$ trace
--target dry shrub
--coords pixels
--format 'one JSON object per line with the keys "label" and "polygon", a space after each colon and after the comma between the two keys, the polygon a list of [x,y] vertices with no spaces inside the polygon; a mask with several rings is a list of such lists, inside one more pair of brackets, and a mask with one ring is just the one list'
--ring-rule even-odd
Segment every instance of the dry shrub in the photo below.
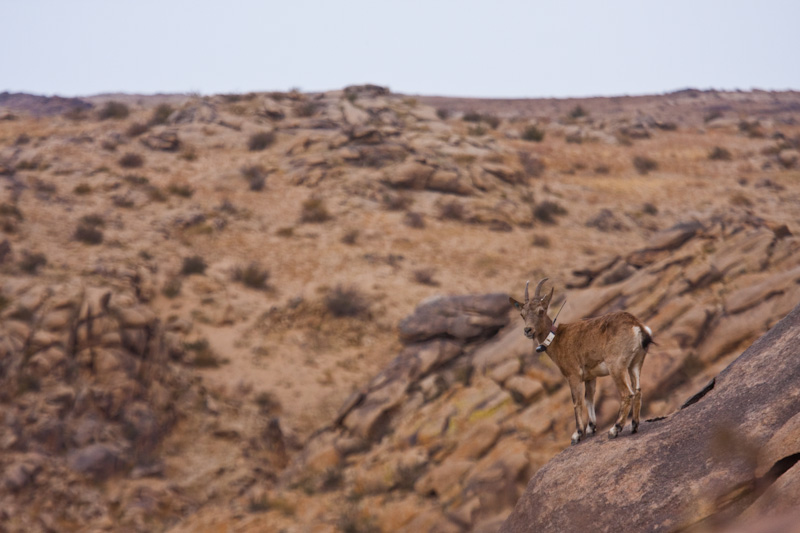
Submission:
{"label": "dry shrub", "polygon": [[270,276],[269,270],[262,268],[258,262],[252,262],[245,267],[236,267],[233,273],[233,280],[243,284],[248,287],[259,290],[265,290],[267,287],[267,282]]}
{"label": "dry shrub", "polygon": [[554,224],[557,222],[555,217],[567,214],[567,210],[557,203],[552,201],[545,201],[536,205],[533,210],[534,217],[541,222],[547,224]]}
{"label": "dry shrub", "polygon": [[119,120],[127,118],[130,113],[129,107],[125,104],[117,101],[110,101],[105,103],[98,113],[98,118],[101,120],[105,120],[110,119]]}
{"label": "dry shrub", "polygon": [[103,239],[103,232],[95,226],[89,225],[81,222],[76,229],[74,236],[75,239],[81,242],[92,245],[98,245],[102,243]]}
{"label": "dry shrub", "polygon": [[352,286],[346,287],[340,285],[329,291],[324,300],[327,310],[336,317],[362,317],[368,315],[369,311],[369,300],[361,291]]}
{"label": "dry shrub", "polygon": [[124,168],[137,168],[142,167],[144,163],[144,158],[140,155],[135,153],[129,152],[124,155],[118,160],[118,164]]}
{"label": "dry shrub", "polygon": [[208,266],[202,257],[198,255],[183,258],[183,263],[181,271],[182,275],[203,274]]}
{"label": "dry shrub", "polygon": [[166,104],[161,104],[156,107],[149,121],[150,126],[165,124],[168,120],[174,110],[171,105],[164,103]]}
{"label": "dry shrub", "polygon": [[548,235],[537,234],[533,236],[532,243],[533,246],[543,248],[550,248],[551,244],[551,240]]}
{"label": "dry shrub", "polygon": [[39,268],[47,265],[47,260],[45,255],[41,253],[32,253],[25,251],[19,263],[19,266],[21,270],[29,274],[34,275],[38,272]]}
{"label": "dry shrub", "polygon": [[545,132],[541,129],[535,125],[530,125],[525,128],[522,134],[522,139],[527,141],[536,142],[541,142],[545,136]]}
{"label": "dry shrub", "polygon": [[518,151],[518,157],[526,176],[533,178],[541,177],[547,167],[541,159],[526,151]]}
{"label": "dry shrub", "polygon": [[78,195],[87,195],[91,193],[92,191],[91,187],[87,184],[85,183],[81,183],[77,185],[76,185],[74,189],[73,190],[74,193]]}
{"label": "dry shrub", "polygon": [[414,280],[418,283],[425,285],[432,286],[438,286],[439,282],[434,279],[435,269],[431,268],[424,268],[413,271]]}
{"label": "dry shrub", "polygon": [[274,143],[276,138],[274,132],[270,131],[261,131],[263,132],[258,132],[251,135],[248,140],[248,149],[251,151],[261,151],[269,147]]}
{"label": "dry shrub", "polygon": [[127,136],[132,138],[137,137],[141,135],[149,130],[148,124],[138,122],[134,122],[127,128],[126,133]]}
{"label": "dry shrub", "polygon": [[722,147],[716,146],[708,153],[708,160],[729,161],[732,159],[732,155],[730,151]]}
{"label": "dry shrub", "polygon": [[632,161],[634,168],[642,175],[647,175],[650,171],[658,170],[658,163],[653,159],[649,157],[645,156],[635,156]]}
{"label": "dry shrub", "polygon": [[439,217],[442,219],[460,221],[464,219],[465,211],[464,205],[455,200],[454,200],[443,203],[439,207]]}
{"label": "dry shrub", "polygon": [[194,194],[194,190],[191,186],[184,184],[179,184],[173,183],[168,186],[168,192],[173,195],[178,196],[185,198],[190,198]]}
{"label": "dry shrub", "polygon": [[319,198],[309,198],[303,202],[301,212],[301,222],[310,223],[320,223],[328,221],[332,218],[325,205],[324,201]]}
{"label": "dry shrub", "polygon": [[413,198],[407,194],[388,192],[382,196],[382,202],[385,208],[392,211],[399,211],[406,210],[413,202]]}
{"label": "dry shrub", "polygon": [[261,165],[250,165],[241,168],[240,172],[244,178],[248,181],[249,189],[253,191],[260,191],[264,189],[267,173],[266,169]]}
{"label": "dry shrub", "polygon": [[358,229],[351,229],[346,232],[342,237],[341,242],[345,244],[352,245],[356,244],[358,237],[360,233]]}
{"label": "dry shrub", "polygon": [[407,212],[405,216],[403,221],[406,226],[416,229],[422,229],[426,226],[423,215],[417,212]]}

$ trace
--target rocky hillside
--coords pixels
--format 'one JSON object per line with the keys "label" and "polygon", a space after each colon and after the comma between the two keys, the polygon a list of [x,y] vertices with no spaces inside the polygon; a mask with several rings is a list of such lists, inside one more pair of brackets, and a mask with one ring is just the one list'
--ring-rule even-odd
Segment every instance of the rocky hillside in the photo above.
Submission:
{"label": "rocky hillside", "polygon": [[[1,522],[12,531],[101,529],[158,530],[386,530],[495,531],[510,512],[529,478],[568,444],[572,417],[568,391],[548,360],[534,355],[507,303],[507,294],[520,294],[526,280],[549,276],[556,287],[556,305],[570,295],[561,319],[572,320],[624,307],[651,325],[658,341],[643,371],[646,417],[670,414],[800,301],[798,221],[798,95],[791,93],[709,93],[567,102],[515,105],[438,100],[437,107],[370,85],[321,94],[281,93],[218,96],[92,97],[61,110],[52,101],[9,95],[0,105],[0,412]],[[607,383],[599,390],[599,416],[606,425],[617,404]]]}

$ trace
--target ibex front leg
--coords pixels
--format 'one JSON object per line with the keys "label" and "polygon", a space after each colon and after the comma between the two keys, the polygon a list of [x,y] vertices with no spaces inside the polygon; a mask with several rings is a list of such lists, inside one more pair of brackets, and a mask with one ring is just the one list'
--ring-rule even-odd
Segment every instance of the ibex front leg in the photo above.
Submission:
{"label": "ibex front leg", "polygon": [[596,430],[596,415],[594,402],[596,387],[596,379],[592,379],[592,380],[585,382],[585,397],[587,409],[588,421],[588,425],[586,431],[586,435],[593,435]]}
{"label": "ibex front leg", "polygon": [[630,411],[634,393],[632,389],[630,379],[627,368],[620,369],[615,369],[611,374],[620,395],[620,410],[615,425],[609,431],[609,437],[614,438],[621,432],[625,424],[628,413]]}
{"label": "ibex front leg", "polygon": [[583,383],[577,376],[573,378],[569,378],[568,382],[571,392],[573,402],[576,425],[576,430],[571,439],[571,444],[574,445],[578,443],[584,434],[585,425],[583,419],[584,400],[583,397]]}

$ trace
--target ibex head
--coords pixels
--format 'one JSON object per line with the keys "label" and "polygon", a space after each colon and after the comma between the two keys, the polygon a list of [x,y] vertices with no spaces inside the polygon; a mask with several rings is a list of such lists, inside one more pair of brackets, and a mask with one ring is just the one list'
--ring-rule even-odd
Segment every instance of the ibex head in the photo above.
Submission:
{"label": "ibex head", "polygon": [[537,285],[533,297],[529,299],[528,288],[529,282],[526,283],[525,292],[525,300],[523,304],[513,298],[509,298],[510,303],[519,310],[522,317],[525,322],[524,333],[527,338],[532,339],[538,339],[547,335],[552,324],[547,314],[548,308],[553,295],[553,287],[547,296],[541,296],[541,289],[548,278],[543,278]]}

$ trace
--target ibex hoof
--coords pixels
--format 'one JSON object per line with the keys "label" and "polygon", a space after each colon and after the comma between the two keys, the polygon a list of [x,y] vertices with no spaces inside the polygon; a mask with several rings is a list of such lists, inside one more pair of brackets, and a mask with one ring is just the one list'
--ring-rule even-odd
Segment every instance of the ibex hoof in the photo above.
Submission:
{"label": "ibex hoof", "polygon": [[638,422],[632,422],[632,429],[631,433],[637,433],[639,424]]}
{"label": "ibex hoof", "polygon": [[589,435],[594,435],[596,432],[596,424],[590,422],[587,427],[586,434]]}
{"label": "ibex hoof", "polygon": [[614,438],[618,436],[622,429],[620,425],[616,424],[609,430],[608,436],[609,434],[609,438]]}
{"label": "ibex hoof", "polygon": [[576,431],[572,436],[571,441],[571,445],[575,445],[579,443],[582,437],[583,433],[584,432],[578,431]]}

